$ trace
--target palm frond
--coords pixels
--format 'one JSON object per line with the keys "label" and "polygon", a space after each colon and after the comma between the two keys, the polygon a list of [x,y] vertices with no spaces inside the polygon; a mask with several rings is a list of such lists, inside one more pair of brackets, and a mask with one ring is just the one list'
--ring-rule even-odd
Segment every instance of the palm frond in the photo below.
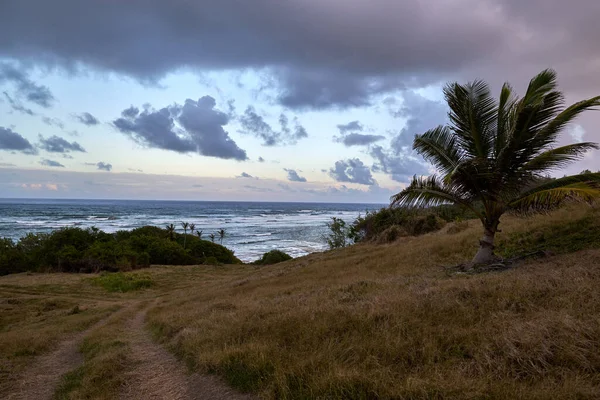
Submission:
{"label": "palm frond", "polygon": [[409,207],[413,208],[436,206],[446,204],[455,204],[460,205],[473,211],[478,215],[481,213],[473,207],[471,199],[462,194],[461,190],[442,183],[436,175],[427,177],[420,177],[414,176],[409,186],[397,194],[391,197],[391,206]]}
{"label": "palm frond", "polygon": [[565,126],[571,122],[578,116],[585,111],[595,109],[600,106],[600,96],[596,96],[573,104],[562,111],[557,115],[542,128],[539,131],[534,139],[537,147],[544,147],[554,143]]}
{"label": "palm frond", "polygon": [[440,126],[430,130],[421,135],[417,135],[414,140],[413,149],[422,156],[426,160],[432,163],[435,167],[446,175],[450,174],[461,162],[462,156],[460,149],[457,145],[456,137],[448,127]]}
{"label": "palm frond", "polygon": [[518,198],[509,203],[509,207],[514,211],[525,213],[530,212],[540,212],[555,208],[567,200],[577,199],[585,201],[592,201],[600,198],[600,173],[590,173],[570,176],[554,180],[540,185],[524,193]]}
{"label": "palm frond", "polygon": [[564,146],[545,151],[529,161],[523,166],[522,171],[527,174],[540,174],[548,171],[552,169],[563,167],[581,158],[584,154],[590,150],[596,150],[600,148],[597,143],[589,142],[584,142]]}
{"label": "palm frond", "polygon": [[498,107],[498,112],[496,128],[496,136],[494,146],[494,156],[497,157],[502,149],[505,147],[507,139],[510,134],[512,126],[512,119],[511,117],[514,111],[515,106],[517,103],[518,99],[516,95],[514,95],[512,86],[508,83],[504,83],[501,92]]}
{"label": "palm frond", "polygon": [[458,142],[461,146],[463,151],[473,157],[489,157],[493,138],[495,131],[495,120],[497,113],[497,105],[495,100],[492,96],[488,85],[483,81],[478,80],[464,85],[456,83],[447,85],[444,89],[445,98],[450,108],[449,117],[452,126],[452,130],[456,133]]}

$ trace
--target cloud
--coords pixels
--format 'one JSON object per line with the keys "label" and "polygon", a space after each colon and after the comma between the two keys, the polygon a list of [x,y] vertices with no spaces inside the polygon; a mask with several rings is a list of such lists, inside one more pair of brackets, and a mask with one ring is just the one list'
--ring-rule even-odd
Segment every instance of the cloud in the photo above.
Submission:
{"label": "cloud", "polygon": [[426,175],[430,173],[427,165],[421,158],[416,156],[413,152],[401,153],[397,153],[387,150],[380,146],[373,146],[370,150],[370,155],[376,160],[373,166],[373,172],[382,172],[390,175],[393,180],[404,183],[408,182],[413,175]]}
{"label": "cloud", "polygon": [[122,112],[121,117],[114,120],[113,125],[116,129],[128,136],[142,146],[173,151],[180,153],[197,153],[201,155],[226,159],[246,160],[247,156],[245,151],[239,148],[223,127],[229,123],[229,116],[215,108],[216,103],[213,97],[205,96],[196,101],[187,98],[183,105],[176,104],[157,110],[148,107],[141,112],[135,108],[130,107]]}
{"label": "cloud", "polygon": [[[565,83],[584,87],[597,87],[596,69],[592,66],[580,67],[586,60],[594,60],[600,54],[595,40],[600,34],[600,27],[596,22],[599,5],[594,0],[498,1],[459,0],[435,3],[435,7],[424,7],[420,0],[397,1],[377,0],[349,3],[341,0],[321,1],[291,0],[287,1],[257,0],[246,2],[231,0],[175,3],[160,1],[128,2],[85,2],[70,0],[43,2],[36,0],[6,0],[0,18],[0,52],[3,56],[76,72],[90,69],[134,77],[142,82],[154,82],[172,72],[185,69],[203,72],[221,70],[255,70],[267,75],[279,102],[289,107],[346,107],[369,104],[379,94],[408,87],[416,87],[464,76],[497,77],[501,74],[522,77],[549,65],[565,72]],[[543,7],[551,11],[538,12]]]}
{"label": "cloud", "polygon": [[50,137],[46,139],[40,135],[39,138],[39,147],[42,149],[52,153],[58,153],[81,152],[87,152],[79,143],[75,142],[69,142],[63,138],[59,137],[55,135]]}
{"label": "cloud", "polygon": [[109,172],[111,171],[113,167],[111,163],[98,162],[96,165],[98,170],[101,170]]}
{"label": "cloud", "polygon": [[359,121],[355,120],[345,124],[341,124],[337,125],[337,127],[341,134],[344,134],[350,132],[354,132],[363,131],[364,127]]}
{"label": "cloud", "polygon": [[392,179],[398,182],[406,183],[415,175],[426,175],[430,173],[429,166],[412,148],[415,135],[424,133],[428,130],[448,123],[447,106],[442,102],[429,99],[413,91],[404,91],[399,99],[390,97],[383,100],[391,116],[405,120],[405,125],[400,131],[396,132],[388,149],[381,146],[372,146],[369,151],[375,162],[372,168],[373,172],[382,172],[390,175]]}
{"label": "cloud", "polygon": [[356,133],[351,133],[335,140],[342,143],[347,147],[354,146],[367,146],[372,144],[378,141],[385,139],[385,137],[381,135],[361,134]]}
{"label": "cloud", "polygon": [[235,177],[237,178],[254,178],[253,176],[245,172],[243,172],[238,176]]}
{"label": "cloud", "polygon": [[276,131],[266,122],[262,116],[257,113],[253,106],[248,106],[243,115],[239,117],[239,121],[242,127],[241,133],[251,134],[263,140],[263,145],[268,146],[274,146],[292,144],[296,144],[301,139],[308,137],[306,130],[299,122],[296,116],[294,119],[294,126],[293,131],[289,126],[289,118],[284,114],[280,114],[279,119],[280,130]]}
{"label": "cloud", "polygon": [[287,173],[287,177],[289,181],[296,182],[307,182],[307,180],[306,178],[299,175],[296,170],[290,169],[285,169],[284,167],[284,169]]}
{"label": "cloud", "polygon": [[0,83],[7,81],[14,84],[18,95],[23,98],[42,107],[47,108],[51,107],[54,103],[55,99],[48,87],[42,85],[38,85],[29,78],[28,75],[23,68],[19,68],[11,63],[5,62],[0,64]]}
{"label": "cloud", "polygon": [[370,170],[361,160],[357,158],[342,160],[336,162],[334,167],[329,170],[329,174],[335,181],[341,182],[356,183],[366,185],[375,185],[376,181],[374,180]]}
{"label": "cloud", "polygon": [[18,100],[14,99],[5,91],[3,93],[5,97],[6,97],[8,101],[10,106],[13,110],[26,115],[35,116],[36,114],[34,111],[22,105]]}
{"label": "cloud", "polygon": [[10,163],[8,163],[0,162],[0,167],[14,167],[17,165]]}
{"label": "cloud", "polygon": [[128,171],[133,172],[143,173],[143,170],[141,169],[128,168]]}
{"label": "cloud", "polygon": [[33,145],[26,139],[24,137],[8,128],[0,127],[0,150],[17,151],[27,154],[32,155],[37,154],[37,152]]}
{"label": "cloud", "polygon": [[101,122],[98,119],[88,112],[84,112],[82,113],[74,116],[81,123],[87,126],[92,126],[97,125]]}
{"label": "cloud", "polygon": [[57,167],[64,168],[65,166],[59,162],[47,159],[44,159],[38,163],[42,164],[40,165],[51,167]]}
{"label": "cloud", "polygon": [[334,137],[334,142],[343,143],[346,147],[357,146],[367,146],[386,138],[380,135],[356,133],[364,131],[364,126],[359,121],[355,120],[345,124],[341,124],[337,125],[340,135],[341,136]]}
{"label": "cloud", "polygon": [[261,163],[265,162],[265,159],[263,157],[259,157],[258,160],[258,162],[262,162]]}
{"label": "cloud", "polygon": [[60,120],[57,118],[53,118],[45,116],[43,117],[42,118],[42,122],[49,126],[55,126],[61,129],[64,129],[65,127],[64,123]]}
{"label": "cloud", "polygon": [[400,152],[408,148],[412,148],[414,137],[440,125],[444,125],[449,121],[447,116],[448,110],[447,105],[439,101],[429,99],[413,91],[404,91],[401,96],[402,100],[402,104],[399,108],[395,109],[392,102],[389,107],[390,114],[397,118],[402,118],[406,120],[405,125],[392,142],[392,147],[396,152]]}

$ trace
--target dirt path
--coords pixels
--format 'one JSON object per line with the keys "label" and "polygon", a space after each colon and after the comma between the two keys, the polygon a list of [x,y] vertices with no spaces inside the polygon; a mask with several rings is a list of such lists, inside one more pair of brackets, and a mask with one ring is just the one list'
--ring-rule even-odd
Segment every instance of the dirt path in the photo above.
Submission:
{"label": "dirt path", "polygon": [[83,357],[79,351],[79,347],[85,336],[90,332],[105,325],[116,316],[130,309],[132,307],[123,307],[123,308],[109,315],[85,330],[75,334],[65,341],[60,342],[57,349],[34,360],[31,366],[24,371],[20,376],[12,389],[12,393],[8,394],[6,400],[42,400],[51,399],[58,384],[62,376],[83,363]]}
{"label": "dirt path", "polygon": [[254,397],[240,394],[229,388],[215,376],[201,376],[197,374],[188,374],[185,367],[170,353],[159,345],[153,342],[145,328],[146,309],[138,313],[128,324],[129,338],[131,340],[132,352],[136,366],[128,375],[127,380],[128,384],[122,392],[121,399],[145,400],[150,399],[186,400],[197,399],[214,400],[225,399],[253,399]]}

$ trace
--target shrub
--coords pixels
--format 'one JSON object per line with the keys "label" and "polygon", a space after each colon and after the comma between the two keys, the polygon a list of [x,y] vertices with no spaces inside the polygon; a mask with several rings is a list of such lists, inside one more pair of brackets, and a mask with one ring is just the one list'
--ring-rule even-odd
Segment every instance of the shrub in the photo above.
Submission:
{"label": "shrub", "polygon": [[23,272],[27,270],[27,266],[26,259],[24,254],[11,239],[4,238],[0,240],[0,275],[4,275],[14,273]]}
{"label": "shrub", "polygon": [[234,252],[219,244],[204,240],[199,239],[197,236],[188,235],[187,242],[187,250],[191,256],[195,258],[195,259],[204,260],[209,257],[215,257],[219,263],[226,264],[243,264],[234,254]]}
{"label": "shrub", "polygon": [[152,264],[167,265],[190,265],[199,264],[214,259],[216,264],[242,264],[232,251],[218,244],[202,240],[191,235],[187,235],[188,249],[182,247],[184,235],[173,233],[173,241],[165,229],[150,226],[146,226],[129,231],[119,231],[114,234],[105,233],[98,229],[64,228],[50,233],[28,234],[17,243],[7,239],[0,239],[0,275],[25,271],[74,272],[127,271]]}
{"label": "shrub", "polygon": [[450,234],[455,234],[461,232],[465,230],[469,227],[469,225],[468,221],[463,221],[459,219],[458,219],[448,228],[447,233]]}
{"label": "shrub", "polygon": [[220,264],[216,257],[212,256],[211,256],[204,259],[202,264],[207,265],[218,265]]}
{"label": "shrub", "polygon": [[407,235],[406,230],[397,225],[393,225],[385,230],[376,238],[376,242],[380,244],[392,243],[401,237]]}
{"label": "shrub", "polygon": [[263,255],[260,259],[254,262],[253,264],[260,265],[269,265],[278,263],[293,259],[292,257],[284,252],[279,250],[271,250]]}
{"label": "shrub", "polygon": [[330,249],[333,249],[345,247],[348,245],[348,241],[349,231],[345,221],[341,219],[336,217],[332,217],[331,222],[327,223],[327,227],[329,228],[330,232],[326,239],[328,245]]}
{"label": "shrub", "polygon": [[[398,239],[388,235],[403,234],[414,236],[436,231],[442,228],[449,219],[446,219],[458,214],[458,210],[456,207],[444,206],[423,210],[410,210],[403,208],[383,208],[378,211],[367,212],[365,216],[359,216],[350,226],[347,231],[349,239],[355,242],[374,240],[386,243]],[[386,233],[387,239],[383,236],[384,232],[394,226],[398,226],[399,230],[391,230]]]}

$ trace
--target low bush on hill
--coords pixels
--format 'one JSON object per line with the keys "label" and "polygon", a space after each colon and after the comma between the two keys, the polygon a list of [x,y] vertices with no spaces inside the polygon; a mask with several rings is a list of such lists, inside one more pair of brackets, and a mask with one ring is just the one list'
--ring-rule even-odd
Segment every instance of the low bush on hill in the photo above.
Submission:
{"label": "low bush on hill", "polygon": [[293,258],[285,252],[278,250],[271,250],[263,255],[259,260],[253,262],[253,264],[260,265],[270,265],[290,260]]}

